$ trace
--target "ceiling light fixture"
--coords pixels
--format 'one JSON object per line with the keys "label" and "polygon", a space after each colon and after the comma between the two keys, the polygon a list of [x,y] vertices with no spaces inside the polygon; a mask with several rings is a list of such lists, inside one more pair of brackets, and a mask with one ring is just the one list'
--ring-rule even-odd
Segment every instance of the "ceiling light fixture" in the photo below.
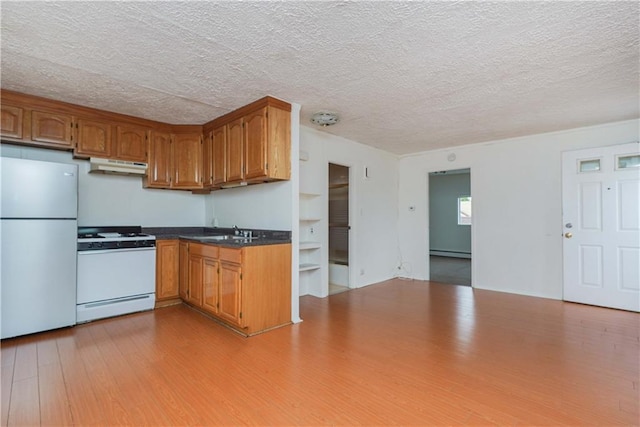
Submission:
{"label": "ceiling light fixture", "polygon": [[315,113],[311,117],[311,122],[324,127],[336,124],[339,120],[339,117],[337,113],[323,111]]}

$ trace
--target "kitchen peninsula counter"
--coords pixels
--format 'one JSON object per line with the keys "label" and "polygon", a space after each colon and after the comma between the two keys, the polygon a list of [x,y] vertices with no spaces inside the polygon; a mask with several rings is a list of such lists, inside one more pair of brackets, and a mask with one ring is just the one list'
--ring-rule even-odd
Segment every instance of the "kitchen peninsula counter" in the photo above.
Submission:
{"label": "kitchen peninsula counter", "polygon": [[206,227],[149,227],[142,230],[145,233],[155,235],[157,240],[183,239],[200,243],[237,248],[252,246],[259,246],[291,243],[291,231],[248,229],[241,230],[251,231],[254,237],[250,239],[238,239],[216,240],[210,238],[217,236],[233,236],[236,231],[232,228]]}

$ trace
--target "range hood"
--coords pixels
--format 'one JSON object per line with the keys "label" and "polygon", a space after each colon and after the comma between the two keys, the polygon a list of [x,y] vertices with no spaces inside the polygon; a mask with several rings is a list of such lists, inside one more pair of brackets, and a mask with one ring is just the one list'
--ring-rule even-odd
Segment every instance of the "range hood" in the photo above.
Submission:
{"label": "range hood", "polygon": [[147,163],[138,162],[134,162],[119,160],[99,158],[90,158],[90,171],[88,172],[95,173],[125,174],[136,175],[145,175],[147,170]]}

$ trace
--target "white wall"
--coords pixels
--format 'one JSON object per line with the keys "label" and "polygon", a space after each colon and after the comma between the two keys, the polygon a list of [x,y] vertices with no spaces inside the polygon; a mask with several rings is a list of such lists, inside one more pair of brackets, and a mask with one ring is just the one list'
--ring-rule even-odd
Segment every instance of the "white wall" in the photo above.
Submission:
{"label": "white wall", "polygon": [[89,162],[85,160],[73,160],[71,152],[17,146],[2,144],[0,151],[3,156],[24,158],[47,161],[79,164],[79,200],[78,225],[85,226],[123,225],[162,226],[203,226],[205,215],[205,196],[184,191],[143,189],[141,177],[89,173]]}
{"label": "white wall", "polygon": [[[375,283],[395,277],[397,270],[398,237],[397,233],[398,167],[398,158],[394,155],[368,146],[307,127],[300,126],[300,150],[309,153],[309,159],[301,164],[300,179],[301,191],[317,192],[321,194],[323,206],[327,207],[328,191],[328,163],[334,163],[350,167],[351,176],[350,187],[352,202],[350,213],[352,256],[350,260],[351,273],[350,286],[356,288]],[[320,235],[318,239],[323,245],[322,265],[328,265],[327,234],[327,209],[324,209],[324,219],[319,223]],[[326,296],[328,291],[327,277],[323,277],[321,283],[322,289],[307,289],[308,293],[319,296]],[[368,168],[370,179],[364,179],[363,175],[364,166]]]}
{"label": "white wall", "polygon": [[207,226],[213,226],[215,221],[219,227],[231,227],[236,224],[239,228],[267,229],[282,230],[291,230],[292,219],[291,202],[293,181],[285,181],[219,190],[212,192],[207,201]]}
{"label": "white wall", "polygon": [[[640,120],[633,120],[604,125],[491,142],[406,156],[400,159],[399,229],[403,259],[412,273],[407,275],[419,279],[427,279],[429,275],[427,258],[429,237],[428,232],[427,172],[450,169],[471,168],[471,192],[473,197],[472,260],[473,287],[558,299],[562,299],[562,228],[561,205],[561,155],[562,151],[624,143],[639,140]],[[446,159],[453,152],[457,159],[451,162]],[[416,205],[414,213],[407,210],[410,205]]]}

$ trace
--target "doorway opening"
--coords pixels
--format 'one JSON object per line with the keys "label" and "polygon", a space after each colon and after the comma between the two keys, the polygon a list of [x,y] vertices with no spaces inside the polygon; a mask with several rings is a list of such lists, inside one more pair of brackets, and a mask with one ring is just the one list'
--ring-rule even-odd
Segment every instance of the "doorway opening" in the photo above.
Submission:
{"label": "doorway opening", "polygon": [[329,287],[329,295],[349,290],[349,232],[350,228],[349,219],[349,185],[350,167],[329,163],[328,202],[328,217]]}
{"label": "doorway opening", "polygon": [[470,183],[470,168],[429,173],[429,262],[430,280],[449,284],[471,286],[471,264],[472,252],[471,238],[472,216],[472,201]]}

